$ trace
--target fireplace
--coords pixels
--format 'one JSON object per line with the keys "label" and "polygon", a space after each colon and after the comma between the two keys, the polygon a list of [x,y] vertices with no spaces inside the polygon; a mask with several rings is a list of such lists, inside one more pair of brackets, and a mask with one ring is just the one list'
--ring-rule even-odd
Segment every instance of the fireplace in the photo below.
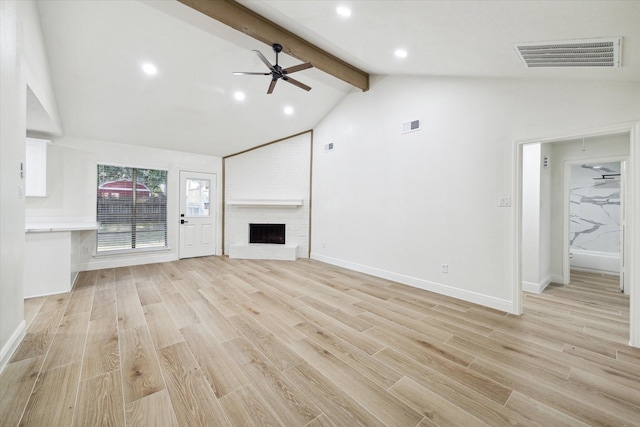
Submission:
{"label": "fireplace", "polygon": [[255,224],[251,223],[249,226],[249,243],[276,244],[285,244],[285,224]]}

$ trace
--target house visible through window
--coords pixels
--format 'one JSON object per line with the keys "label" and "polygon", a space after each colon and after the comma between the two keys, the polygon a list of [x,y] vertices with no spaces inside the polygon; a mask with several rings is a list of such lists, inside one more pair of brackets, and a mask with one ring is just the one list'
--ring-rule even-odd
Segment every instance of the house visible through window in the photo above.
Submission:
{"label": "house visible through window", "polygon": [[133,250],[142,250],[152,248],[167,248],[166,194],[167,182],[167,171],[106,165],[98,165],[97,173],[98,177],[97,200],[97,221],[101,222],[97,235],[97,253],[104,253],[112,251]]}

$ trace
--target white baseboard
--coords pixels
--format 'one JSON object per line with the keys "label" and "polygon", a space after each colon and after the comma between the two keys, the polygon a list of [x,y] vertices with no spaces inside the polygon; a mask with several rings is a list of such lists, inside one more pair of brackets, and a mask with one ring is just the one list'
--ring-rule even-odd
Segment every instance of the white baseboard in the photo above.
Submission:
{"label": "white baseboard", "polygon": [[528,292],[535,293],[539,293],[543,292],[546,287],[551,283],[551,276],[549,276],[539,283],[528,282],[524,281],[522,283],[522,290]]}
{"label": "white baseboard", "polygon": [[586,268],[578,267],[573,267],[572,265],[571,270],[574,271],[599,274],[609,276],[620,276],[619,271],[605,271],[597,269]]}
{"label": "white baseboard", "polygon": [[615,253],[587,250],[583,250],[572,248],[571,253],[570,265],[572,269],[589,272],[606,274],[619,275],[620,269],[620,253]]}
{"label": "white baseboard", "polygon": [[89,271],[110,268],[127,267],[131,266],[174,261],[178,259],[177,254],[173,253],[162,253],[164,254],[141,256],[135,256],[135,254],[130,254],[116,255],[106,258],[97,257],[88,262],[79,265],[79,271]]}
{"label": "white baseboard", "polygon": [[18,326],[12,335],[7,342],[0,351],[0,373],[2,372],[25,335],[26,329],[26,322],[23,320]]}
{"label": "white baseboard", "polygon": [[566,284],[568,284],[563,282],[564,279],[562,275],[555,274],[551,274],[550,277],[550,281],[555,283]]}
{"label": "white baseboard", "polygon": [[72,292],[75,288],[77,281],[80,272],[79,271],[75,271],[73,274],[73,278],[71,281],[71,290]]}
{"label": "white baseboard", "polygon": [[501,299],[433,282],[409,276],[355,263],[322,255],[312,253],[310,258],[323,262],[352,270],[357,271],[418,288],[451,297],[481,305],[502,311],[513,313],[513,301]]}
{"label": "white baseboard", "polygon": [[58,291],[42,293],[39,293],[31,295],[25,296],[25,299],[38,298],[42,297],[55,295],[59,295],[71,292],[72,289],[68,291]]}

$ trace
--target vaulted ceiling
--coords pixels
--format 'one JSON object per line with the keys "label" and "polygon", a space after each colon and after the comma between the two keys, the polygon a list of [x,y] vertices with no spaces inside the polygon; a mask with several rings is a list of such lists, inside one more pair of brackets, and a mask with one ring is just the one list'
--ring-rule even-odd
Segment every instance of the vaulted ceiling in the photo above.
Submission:
{"label": "vaulted ceiling", "polygon": [[[297,73],[294,78],[312,87],[310,93],[280,81],[272,95],[266,94],[270,76],[233,76],[234,71],[268,71],[252,50],[260,50],[272,63],[275,58],[270,46],[214,20],[175,0],[77,1],[37,1],[56,99],[65,136],[116,142],[223,156],[312,128],[349,93],[361,90],[315,68]],[[452,76],[495,78],[568,79],[640,83],[640,1],[342,1],[240,0],[243,5],[346,62],[374,76],[395,75]],[[623,36],[622,68],[529,69],[524,66],[514,50],[513,43]],[[159,71],[151,77],[140,70],[145,62],[153,63]],[[300,60],[280,54],[280,66],[299,64]],[[338,5],[350,6],[351,17],[341,17],[335,12]],[[394,57],[395,49],[406,49],[407,58]],[[234,97],[240,91],[246,96],[241,102]],[[293,114],[284,114],[284,107],[292,107]],[[376,77],[372,79],[371,90],[375,90]]]}

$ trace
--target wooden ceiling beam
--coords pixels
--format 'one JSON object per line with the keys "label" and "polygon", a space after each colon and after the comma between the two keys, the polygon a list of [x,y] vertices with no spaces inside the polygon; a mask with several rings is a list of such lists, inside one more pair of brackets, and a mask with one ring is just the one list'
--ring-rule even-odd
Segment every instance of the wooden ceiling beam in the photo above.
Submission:
{"label": "wooden ceiling beam", "polygon": [[277,43],[283,46],[283,52],[302,61],[311,63],[314,67],[354,86],[364,91],[369,90],[369,74],[336,57],[278,25],[233,0],[177,0],[182,3],[210,17],[269,45]]}

